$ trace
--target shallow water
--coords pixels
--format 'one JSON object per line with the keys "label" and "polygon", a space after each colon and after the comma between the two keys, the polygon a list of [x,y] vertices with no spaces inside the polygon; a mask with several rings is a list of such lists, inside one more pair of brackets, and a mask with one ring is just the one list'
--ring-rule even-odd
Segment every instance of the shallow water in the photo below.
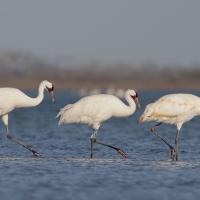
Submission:
{"label": "shallow water", "polygon": [[[90,151],[90,145],[89,138],[91,134],[91,130],[86,126],[82,125],[67,125],[58,127],[55,116],[59,109],[66,104],[74,102],[79,98],[74,92],[64,91],[56,93],[57,103],[53,106],[49,99],[45,98],[44,102],[39,106],[35,108],[22,109],[16,110],[10,114],[10,129],[15,136],[30,144],[41,153],[42,156],[38,158],[32,157],[27,150],[8,141],[3,133],[2,125],[0,138],[1,142],[0,161],[0,199],[20,199],[86,199],[136,199],[200,199],[200,177],[199,173],[200,165],[200,137],[199,130],[200,118],[196,118],[183,126],[180,137],[180,161],[176,162],[168,161],[167,150],[165,146],[147,131],[153,124],[151,123],[142,125],[138,124],[138,118],[147,103],[153,101],[164,94],[169,92],[141,92],[141,104],[144,106],[132,116],[124,119],[112,119],[104,123],[98,135],[98,139],[102,141],[119,147],[128,153],[129,159],[123,159],[114,151],[95,144],[94,159],[89,159]],[[161,134],[168,138],[171,143],[174,143],[175,131],[175,127],[164,125],[159,128]],[[198,91],[193,93],[199,95]],[[33,96],[35,93],[29,92]]]}

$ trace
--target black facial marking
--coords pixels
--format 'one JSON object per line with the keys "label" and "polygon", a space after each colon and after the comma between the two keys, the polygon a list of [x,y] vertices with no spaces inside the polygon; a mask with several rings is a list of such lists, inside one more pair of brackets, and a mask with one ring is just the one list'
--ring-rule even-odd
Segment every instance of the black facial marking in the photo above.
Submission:
{"label": "black facial marking", "polygon": [[54,85],[52,83],[52,88],[48,88],[47,86],[47,90],[50,92],[54,91]]}
{"label": "black facial marking", "polygon": [[137,99],[138,97],[138,93],[136,92],[137,93],[133,96],[134,95],[130,95],[133,100]]}
{"label": "black facial marking", "polygon": [[135,96],[130,95],[133,100],[134,100],[138,97]]}

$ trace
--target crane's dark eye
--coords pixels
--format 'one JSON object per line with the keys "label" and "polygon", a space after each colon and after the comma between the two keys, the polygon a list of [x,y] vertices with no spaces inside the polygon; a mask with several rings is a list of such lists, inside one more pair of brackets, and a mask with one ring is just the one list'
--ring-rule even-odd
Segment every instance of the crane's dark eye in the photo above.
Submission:
{"label": "crane's dark eye", "polygon": [[130,95],[133,100],[135,100],[137,98],[136,95],[132,96],[134,95]]}
{"label": "crane's dark eye", "polygon": [[135,95],[130,95],[133,100],[137,99],[138,98],[138,94],[137,91]]}
{"label": "crane's dark eye", "polygon": [[52,88],[50,88],[46,87],[49,92],[55,91],[54,90],[54,85],[52,85]]}

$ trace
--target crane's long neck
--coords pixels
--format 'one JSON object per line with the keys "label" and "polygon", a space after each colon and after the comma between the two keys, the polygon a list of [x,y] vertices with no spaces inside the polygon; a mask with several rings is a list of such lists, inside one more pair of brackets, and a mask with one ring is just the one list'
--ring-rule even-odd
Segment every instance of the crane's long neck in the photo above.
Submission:
{"label": "crane's long neck", "polygon": [[132,98],[131,99],[130,95],[126,94],[125,98],[129,105],[126,105],[124,104],[122,109],[120,109],[120,113],[119,111],[116,116],[121,117],[126,117],[131,115],[135,112],[136,108],[136,105]]}
{"label": "crane's long neck", "polygon": [[23,106],[24,107],[33,107],[39,105],[42,101],[44,97],[44,91],[45,87],[43,83],[42,82],[39,86],[38,91],[38,96],[34,98],[28,97],[27,98],[24,103]]}
{"label": "crane's long neck", "polygon": [[136,105],[134,101],[129,94],[126,94],[126,98],[125,96],[127,103],[128,101],[129,106],[127,106],[127,116],[131,115],[135,112],[136,108]]}

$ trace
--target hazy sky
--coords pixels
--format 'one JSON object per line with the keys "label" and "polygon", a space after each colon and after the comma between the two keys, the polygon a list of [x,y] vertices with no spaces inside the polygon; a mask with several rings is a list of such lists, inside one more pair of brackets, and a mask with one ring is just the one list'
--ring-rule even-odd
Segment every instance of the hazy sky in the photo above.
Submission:
{"label": "hazy sky", "polygon": [[120,61],[125,62],[144,62],[150,60],[163,64],[174,63],[186,64],[200,63],[200,0],[0,0],[0,50],[9,49],[28,51],[32,52],[37,55],[46,56],[52,58],[61,57],[65,57],[74,62],[80,61],[91,61],[116,62]]}

